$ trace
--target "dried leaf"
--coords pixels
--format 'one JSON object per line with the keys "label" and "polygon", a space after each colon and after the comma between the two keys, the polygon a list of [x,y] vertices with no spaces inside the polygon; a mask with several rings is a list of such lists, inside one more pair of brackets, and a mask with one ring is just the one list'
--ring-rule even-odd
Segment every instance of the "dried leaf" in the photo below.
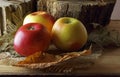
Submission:
{"label": "dried leaf", "polygon": [[21,65],[22,64],[26,64],[39,63],[47,63],[55,61],[57,58],[56,56],[51,54],[39,52],[37,52],[33,54],[25,58],[26,59],[17,63]]}
{"label": "dried leaf", "polygon": [[[43,55],[45,56],[43,57],[42,56],[43,61],[43,63],[41,59],[40,62],[34,63],[35,62],[31,63],[27,63],[29,62],[25,63],[20,63],[14,65],[16,66],[25,67],[35,69],[40,69],[40,70],[48,72],[48,71],[50,72],[54,71],[55,72],[69,72],[74,70],[72,69],[76,70],[74,69],[80,69],[87,68],[94,64],[95,59],[96,59],[101,55],[95,54],[97,53],[92,53],[91,49],[92,47],[91,45],[90,49],[79,52],[70,52],[57,55],[55,55],[51,54],[47,55]],[[50,61],[49,63],[48,59],[49,58],[51,58],[50,57],[50,55],[52,56],[54,56],[54,57],[53,61]],[[34,59],[33,58],[33,56],[31,57],[29,57],[29,60],[26,60],[29,61],[31,61],[31,60],[30,58]],[[42,54],[38,55],[41,56],[41,55]],[[40,56],[39,59],[41,58]],[[23,61],[27,61],[24,60]],[[44,58],[47,57],[47,58]]]}
{"label": "dried leaf", "polygon": [[[96,43],[102,46],[103,47],[110,47],[108,46],[119,47],[120,45],[120,31],[116,30],[109,30],[105,27],[101,27],[103,26],[97,24],[97,25],[96,29],[92,32],[89,34],[89,40],[91,40],[91,41]],[[96,24],[94,24],[95,25],[96,27]]]}
{"label": "dried leaf", "polygon": [[[15,52],[13,46],[13,44],[14,36],[18,28],[22,25],[23,21],[23,19],[24,17],[20,15],[21,13],[21,11],[16,11],[18,12],[13,12],[12,15],[12,20],[11,22],[8,18],[7,21],[7,30],[5,34],[1,36],[0,37],[0,52],[9,52],[16,57],[19,56],[21,56]],[[17,8],[18,10],[22,8],[19,8],[21,7]],[[27,12],[26,14],[28,14]],[[29,13],[30,13],[30,12],[29,11]],[[16,14],[17,13],[19,14]],[[19,18],[19,16],[20,16],[20,17]]]}

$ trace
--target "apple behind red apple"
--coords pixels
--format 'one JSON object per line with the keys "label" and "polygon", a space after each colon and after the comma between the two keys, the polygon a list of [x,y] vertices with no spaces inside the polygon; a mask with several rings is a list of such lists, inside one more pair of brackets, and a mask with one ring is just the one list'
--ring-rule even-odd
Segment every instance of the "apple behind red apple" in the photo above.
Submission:
{"label": "apple behind red apple", "polygon": [[44,11],[36,11],[38,12],[34,12],[29,14],[24,18],[23,25],[29,23],[39,23],[45,26],[49,32],[51,32],[53,25],[55,21],[54,17],[48,13]]}
{"label": "apple behind red apple", "polygon": [[36,23],[27,23],[29,24],[25,24],[25,25],[20,27],[17,32],[14,38],[14,48],[16,51],[17,52],[21,55],[24,56],[28,56],[36,52],[44,52],[48,47],[50,43],[51,38],[50,33],[47,31],[46,26],[45,28],[42,24]]}

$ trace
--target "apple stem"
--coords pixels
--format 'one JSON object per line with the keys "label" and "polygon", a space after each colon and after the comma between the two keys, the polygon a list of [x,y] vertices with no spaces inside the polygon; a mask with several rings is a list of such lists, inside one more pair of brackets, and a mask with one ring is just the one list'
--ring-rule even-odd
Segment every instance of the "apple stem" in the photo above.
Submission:
{"label": "apple stem", "polygon": [[34,30],[34,27],[32,26],[28,28],[30,30]]}
{"label": "apple stem", "polygon": [[68,20],[65,21],[66,25],[67,24],[71,22]]}

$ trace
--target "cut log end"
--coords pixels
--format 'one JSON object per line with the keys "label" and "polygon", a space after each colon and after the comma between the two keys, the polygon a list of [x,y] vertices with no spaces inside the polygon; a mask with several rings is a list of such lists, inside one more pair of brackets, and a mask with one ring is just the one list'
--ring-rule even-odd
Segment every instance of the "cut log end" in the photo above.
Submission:
{"label": "cut log end", "polygon": [[43,10],[48,12],[56,18],[54,19],[58,19],[58,18],[67,16],[76,18],[82,21],[83,23],[86,27],[88,31],[91,31],[92,27],[93,26],[89,24],[93,23],[97,23],[101,25],[105,26],[109,23],[110,19],[114,6],[116,2],[116,0],[74,0],[76,1],[72,0],[39,0],[38,5],[38,10]]}
{"label": "cut log end", "polygon": [[[0,36],[13,30],[14,29],[16,28],[14,27],[20,25],[20,21],[22,24],[23,19],[25,16],[27,14],[31,12],[35,11],[36,7],[35,4],[36,6],[35,2],[37,1],[33,0],[1,0],[0,3],[1,1],[0,6],[0,18],[1,16],[0,23]],[[9,20],[11,23],[11,24],[8,22]],[[11,26],[11,25],[15,25],[16,26]]]}

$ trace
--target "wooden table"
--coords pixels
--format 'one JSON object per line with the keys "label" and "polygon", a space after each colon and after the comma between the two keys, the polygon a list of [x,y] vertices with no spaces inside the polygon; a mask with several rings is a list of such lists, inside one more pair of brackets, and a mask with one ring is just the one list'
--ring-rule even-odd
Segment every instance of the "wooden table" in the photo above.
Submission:
{"label": "wooden table", "polygon": [[[82,70],[78,72],[80,73],[74,74],[72,75],[120,75],[120,48],[108,48],[110,49],[105,49],[102,56],[99,58],[94,66],[87,70]],[[51,73],[49,74],[39,72],[41,71],[26,69],[28,68],[16,67],[10,66],[0,65],[0,75],[61,75],[61,74],[55,74]],[[111,29],[113,28],[116,29],[120,29],[120,21],[111,21],[108,27]],[[62,74],[62,76],[63,75],[65,74]]]}

